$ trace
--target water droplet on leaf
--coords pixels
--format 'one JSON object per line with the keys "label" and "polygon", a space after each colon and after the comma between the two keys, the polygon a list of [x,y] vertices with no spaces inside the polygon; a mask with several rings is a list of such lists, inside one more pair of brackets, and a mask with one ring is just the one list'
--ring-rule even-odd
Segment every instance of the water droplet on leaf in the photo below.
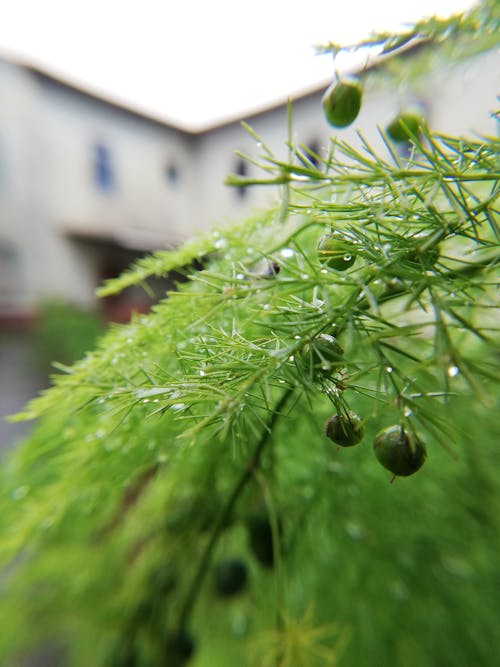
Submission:
{"label": "water droplet on leaf", "polygon": [[19,500],[23,498],[27,495],[29,491],[29,487],[27,486],[20,486],[12,492],[12,498],[15,500]]}

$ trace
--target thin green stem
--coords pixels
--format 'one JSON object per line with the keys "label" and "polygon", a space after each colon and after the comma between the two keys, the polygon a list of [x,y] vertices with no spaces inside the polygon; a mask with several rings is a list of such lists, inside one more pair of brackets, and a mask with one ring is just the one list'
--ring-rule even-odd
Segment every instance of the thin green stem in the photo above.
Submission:
{"label": "thin green stem", "polygon": [[273,429],[285,405],[293,393],[293,388],[288,388],[283,394],[274,408],[268,423],[247,465],[244,469],[236,483],[214,527],[209,540],[206,545],[188,591],[184,604],[181,609],[178,626],[179,633],[185,629],[191,613],[200,592],[203,581],[208,570],[213,552],[236,505],[246,485],[250,481],[259,465],[264,450],[269,441]]}

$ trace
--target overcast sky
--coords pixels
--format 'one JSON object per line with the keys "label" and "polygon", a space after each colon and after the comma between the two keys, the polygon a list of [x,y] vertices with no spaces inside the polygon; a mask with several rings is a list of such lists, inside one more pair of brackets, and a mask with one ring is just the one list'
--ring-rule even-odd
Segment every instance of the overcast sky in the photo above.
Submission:
{"label": "overcast sky", "polygon": [[243,2],[234,0],[0,0],[0,53],[20,56],[63,77],[135,108],[194,129],[225,117],[245,112],[327,79],[333,74],[332,57],[315,55],[314,45],[330,41],[353,43],[376,29],[396,29],[403,23],[434,14],[446,15],[466,9],[475,3],[469,0],[254,0]]}

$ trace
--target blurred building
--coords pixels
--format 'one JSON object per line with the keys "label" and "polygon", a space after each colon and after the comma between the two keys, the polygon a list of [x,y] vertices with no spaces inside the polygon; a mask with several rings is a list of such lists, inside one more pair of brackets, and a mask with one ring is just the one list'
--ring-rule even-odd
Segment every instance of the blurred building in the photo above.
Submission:
{"label": "blurred building", "polygon": [[[237,150],[254,156],[260,151],[253,138],[242,129],[238,119],[232,119],[194,133],[139,113],[77,87],[35,67],[4,58],[0,60],[0,322],[26,321],[36,310],[37,303],[48,296],[58,296],[84,306],[95,304],[94,290],[105,279],[119,274],[132,260],[147,251],[174,246],[209,226],[237,219],[275,199],[277,193],[264,188],[227,188],[223,183],[229,173],[258,176],[257,168],[235,155]],[[498,52],[493,51],[433,73],[415,89],[394,90],[382,85],[366,89],[362,109],[356,124],[339,132],[341,138],[356,143],[358,127],[377,149],[384,150],[376,126],[385,127],[403,103],[417,104],[424,110],[432,129],[449,133],[470,133],[495,134],[497,121],[488,113],[496,107],[499,84]],[[324,85],[294,98],[294,140],[320,154],[325,152],[332,131],[324,120],[320,102]],[[287,122],[286,100],[282,100],[244,118],[280,158],[286,156]],[[125,308],[144,308],[142,293],[130,293]],[[109,313],[110,318],[121,319],[118,313]]]}

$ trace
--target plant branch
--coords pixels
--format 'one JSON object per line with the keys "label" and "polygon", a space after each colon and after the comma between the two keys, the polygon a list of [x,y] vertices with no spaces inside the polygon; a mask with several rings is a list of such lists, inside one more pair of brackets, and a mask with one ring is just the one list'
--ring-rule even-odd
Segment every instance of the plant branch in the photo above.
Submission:
{"label": "plant branch", "polygon": [[180,634],[184,630],[201,588],[205,576],[208,570],[214,549],[226,525],[243,490],[260,464],[262,454],[269,441],[272,431],[285,405],[293,393],[293,388],[288,388],[283,394],[274,408],[269,421],[248,463],[234,486],[233,490],[219,516],[209,540],[206,545],[195,573],[179,616],[178,630]]}

